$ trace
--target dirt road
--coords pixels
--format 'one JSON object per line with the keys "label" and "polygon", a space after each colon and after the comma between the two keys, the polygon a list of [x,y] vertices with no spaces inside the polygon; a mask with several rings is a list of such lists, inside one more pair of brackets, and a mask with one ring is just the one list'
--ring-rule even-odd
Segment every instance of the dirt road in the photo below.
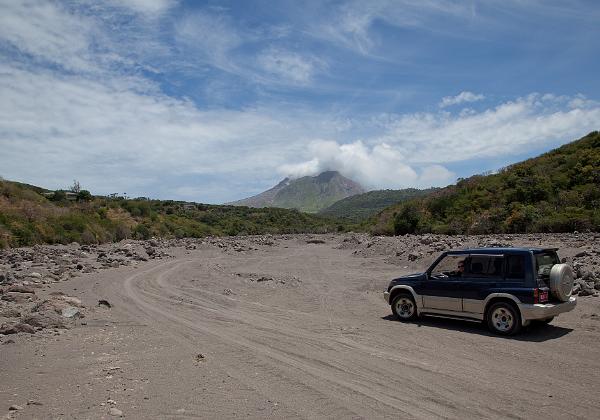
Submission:
{"label": "dirt road", "polygon": [[[381,293],[391,277],[419,268],[423,261],[410,268],[384,263],[384,257],[358,257],[334,240],[314,244],[292,237],[270,247],[238,252],[205,247],[195,250],[173,249],[174,258],[90,274],[56,286],[66,292],[78,295],[90,309],[83,325],[47,338],[18,336],[11,345],[0,345],[0,408],[13,418],[112,418],[120,412],[126,418],[428,418],[600,418],[600,358],[600,298],[582,297],[576,310],[556,319],[551,325],[533,328],[514,338],[492,337],[481,324],[427,318],[408,325],[393,321]],[[110,301],[112,308],[94,306],[99,298]],[[22,409],[7,412],[12,404]]]}

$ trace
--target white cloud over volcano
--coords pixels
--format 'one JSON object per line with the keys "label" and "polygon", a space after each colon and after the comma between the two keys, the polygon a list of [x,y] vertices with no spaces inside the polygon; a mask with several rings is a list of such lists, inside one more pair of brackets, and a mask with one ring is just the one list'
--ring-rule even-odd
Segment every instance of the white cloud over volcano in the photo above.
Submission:
{"label": "white cloud over volcano", "polygon": [[287,164],[280,166],[279,171],[284,175],[295,178],[310,175],[314,175],[327,170],[336,170],[369,188],[396,188],[412,186],[425,187],[446,185],[455,181],[455,175],[440,165],[428,165],[416,168],[406,163],[407,159],[397,150],[388,144],[382,143],[369,147],[360,140],[349,144],[340,144],[334,141],[317,140],[310,143],[308,149],[313,158],[307,161],[294,164]]}

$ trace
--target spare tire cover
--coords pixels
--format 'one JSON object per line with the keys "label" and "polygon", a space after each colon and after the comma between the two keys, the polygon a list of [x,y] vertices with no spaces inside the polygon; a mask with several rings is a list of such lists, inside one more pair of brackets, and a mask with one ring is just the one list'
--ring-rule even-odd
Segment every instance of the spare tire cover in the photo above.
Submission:
{"label": "spare tire cover", "polygon": [[571,295],[574,282],[574,277],[573,272],[570,266],[566,264],[555,264],[552,268],[549,275],[551,293],[557,298],[562,301],[568,301]]}

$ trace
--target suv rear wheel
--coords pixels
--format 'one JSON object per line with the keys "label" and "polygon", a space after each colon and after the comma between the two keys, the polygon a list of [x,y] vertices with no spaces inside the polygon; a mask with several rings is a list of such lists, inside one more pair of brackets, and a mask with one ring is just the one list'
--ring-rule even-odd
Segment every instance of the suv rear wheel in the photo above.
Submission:
{"label": "suv rear wheel", "polygon": [[489,329],[496,334],[505,335],[512,335],[517,333],[521,328],[521,318],[518,310],[513,304],[506,302],[497,302],[490,306],[487,312],[486,317]]}
{"label": "suv rear wheel", "polygon": [[401,321],[409,321],[415,319],[417,314],[416,307],[413,297],[410,295],[405,293],[401,293],[394,298],[391,306],[393,314]]}

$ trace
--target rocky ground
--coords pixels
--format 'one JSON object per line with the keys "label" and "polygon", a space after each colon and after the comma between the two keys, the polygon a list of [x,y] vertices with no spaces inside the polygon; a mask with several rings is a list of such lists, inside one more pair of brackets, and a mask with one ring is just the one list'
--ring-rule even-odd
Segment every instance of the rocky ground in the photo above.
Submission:
{"label": "rocky ground", "polygon": [[[600,306],[600,233],[463,236],[434,235],[379,237],[353,233],[341,235],[290,235],[168,240],[131,241],[102,245],[41,246],[0,251],[0,409],[10,418],[96,418],[122,416],[133,418],[233,417],[278,418],[351,417],[355,418],[414,417],[534,417],[544,413],[553,418],[568,414],[585,418],[600,416],[596,404],[579,403],[578,410],[569,411],[568,399],[577,400],[580,392],[600,386],[597,371]],[[389,322],[389,309],[380,297],[391,276],[424,270],[443,250],[478,246],[524,246],[557,247],[563,260],[574,267],[577,278],[574,292],[581,297],[577,310],[512,340],[490,336],[482,327],[455,321],[426,321],[411,325]],[[551,391],[529,381],[513,386],[523,370],[530,373],[541,367],[541,385],[558,387]],[[492,373],[501,376],[495,398],[483,394]],[[543,398],[542,407],[522,407],[528,394]],[[504,347],[493,359],[488,354],[500,344]],[[500,404],[501,398],[513,399],[507,406]],[[515,361],[514,353],[529,352]],[[545,362],[557,368],[551,374]]]}
{"label": "rocky ground", "polygon": [[369,257],[381,255],[386,256],[386,262],[407,268],[415,263],[429,265],[443,250],[480,247],[492,247],[525,246],[551,248],[558,248],[562,262],[570,264],[573,268],[576,279],[573,294],[583,296],[599,296],[600,286],[600,233],[577,233],[571,234],[484,235],[473,236],[417,235],[409,235],[398,237],[374,237],[366,235],[351,234],[343,238],[340,247],[344,249],[354,249],[353,254],[358,256]]}

